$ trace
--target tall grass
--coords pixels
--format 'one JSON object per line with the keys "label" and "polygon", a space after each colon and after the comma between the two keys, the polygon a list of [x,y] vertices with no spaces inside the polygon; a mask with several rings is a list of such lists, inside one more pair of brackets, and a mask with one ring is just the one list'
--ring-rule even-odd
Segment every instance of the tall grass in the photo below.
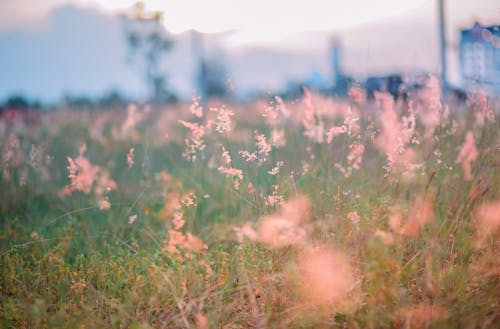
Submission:
{"label": "tall grass", "polygon": [[498,103],[480,93],[472,95],[466,105],[441,102],[439,86],[430,79],[427,87],[407,101],[395,101],[388,95],[378,94],[374,103],[365,103],[362,90],[353,89],[348,100],[331,99],[305,91],[303,99],[288,103],[278,98],[244,105],[212,103],[205,119],[198,103],[160,109],[130,106],[127,111],[77,112],[65,109],[40,113],[39,123],[27,125],[20,120],[0,122],[2,160],[0,170],[0,323],[1,327],[38,328],[72,327],[163,328],[375,328],[468,327],[495,328],[500,322],[500,256],[499,134]]}

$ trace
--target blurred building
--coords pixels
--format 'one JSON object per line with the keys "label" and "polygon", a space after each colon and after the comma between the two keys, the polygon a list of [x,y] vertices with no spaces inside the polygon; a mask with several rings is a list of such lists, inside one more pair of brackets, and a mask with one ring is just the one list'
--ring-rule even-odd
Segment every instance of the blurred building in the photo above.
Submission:
{"label": "blurred building", "polygon": [[461,74],[465,89],[478,87],[490,93],[500,94],[500,25],[484,26],[479,23],[475,23],[471,29],[467,29],[461,30],[459,47]]}

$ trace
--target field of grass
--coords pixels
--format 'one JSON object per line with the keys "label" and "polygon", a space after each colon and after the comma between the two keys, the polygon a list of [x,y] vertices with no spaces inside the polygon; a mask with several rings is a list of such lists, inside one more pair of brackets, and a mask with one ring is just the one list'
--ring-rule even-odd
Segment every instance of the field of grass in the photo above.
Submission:
{"label": "field of grass", "polygon": [[388,94],[378,94],[374,103],[366,103],[362,90],[353,89],[346,100],[331,99],[305,91],[304,97],[291,103],[278,98],[249,104],[212,104],[204,110],[197,103],[159,108],[132,105],[123,110],[79,111],[64,109],[41,112],[35,122],[4,118],[0,123],[0,328],[474,328],[498,328],[500,324],[500,165],[499,104],[480,93],[471,95],[466,104],[441,104],[439,88],[431,83],[408,102],[394,102]]}

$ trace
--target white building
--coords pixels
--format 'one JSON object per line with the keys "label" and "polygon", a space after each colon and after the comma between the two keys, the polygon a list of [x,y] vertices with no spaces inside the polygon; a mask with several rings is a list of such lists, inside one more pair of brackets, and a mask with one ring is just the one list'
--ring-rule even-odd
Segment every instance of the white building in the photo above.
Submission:
{"label": "white building", "polygon": [[465,89],[480,88],[491,93],[500,94],[500,25],[488,26],[483,26],[476,22],[471,29],[467,29],[461,30],[459,50],[460,58],[461,74]]}

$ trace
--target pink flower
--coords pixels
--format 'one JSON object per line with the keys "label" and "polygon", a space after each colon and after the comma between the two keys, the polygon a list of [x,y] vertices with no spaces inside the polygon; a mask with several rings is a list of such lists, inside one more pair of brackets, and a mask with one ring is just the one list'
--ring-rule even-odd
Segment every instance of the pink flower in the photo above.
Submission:
{"label": "pink flower", "polygon": [[127,155],[127,163],[129,168],[131,168],[134,164],[134,148],[130,148],[130,149]]}
{"label": "pink flower", "polygon": [[251,241],[256,241],[258,238],[258,234],[248,223],[241,227],[237,227],[233,228],[233,232],[234,231],[236,236],[236,240],[240,243],[242,243],[246,237],[248,239]]}
{"label": "pink flower", "polygon": [[286,144],[285,133],[283,129],[273,129],[271,135],[271,141],[272,146],[277,147],[284,147]]}
{"label": "pink flower", "polygon": [[174,214],[172,221],[172,223],[175,229],[178,230],[184,226],[185,222],[183,218],[183,214],[182,211],[176,211]]}
{"label": "pink flower", "polygon": [[360,221],[360,218],[357,212],[355,211],[351,212],[350,211],[347,215],[348,219],[356,226],[358,226]]}
{"label": "pink flower", "polygon": [[477,210],[474,217],[476,223],[481,233],[488,235],[495,232],[500,231],[500,200],[496,201],[482,204]]}
{"label": "pink flower", "polygon": [[338,305],[346,302],[354,282],[353,272],[346,257],[330,247],[319,247],[321,248],[310,249],[303,253],[297,261],[298,291],[304,301],[318,306],[326,306],[334,303]]}
{"label": "pink flower", "polygon": [[68,177],[71,181],[70,186],[70,190],[73,191],[79,190],[85,194],[89,194],[93,185],[95,179],[100,172],[100,168],[94,165],[87,159],[81,155],[74,160],[68,156],[67,159],[69,164],[67,168],[69,172]]}
{"label": "pink flower", "polygon": [[425,226],[429,223],[434,219],[434,205],[432,199],[425,197],[419,197],[416,201],[407,221],[401,229],[399,233],[402,235],[407,236],[413,237],[418,236]]}
{"label": "pink flower", "polygon": [[271,150],[271,145],[267,142],[266,137],[264,134],[259,134],[255,131],[255,137],[257,149],[258,163],[260,165],[266,161],[269,154]]}
{"label": "pink flower", "polygon": [[195,318],[196,328],[199,329],[203,329],[208,328],[208,322],[209,324],[207,317],[200,312],[199,312],[195,314]]}
{"label": "pink flower", "polygon": [[203,114],[203,109],[199,103],[200,99],[200,97],[193,97],[192,99],[192,103],[189,107],[189,111],[194,115],[199,118],[202,118]]}
{"label": "pink flower", "polygon": [[205,135],[205,127],[197,123],[184,121],[185,120],[178,120],[182,125],[190,130],[190,136],[185,139],[186,149],[182,155],[186,159],[194,162],[197,157],[197,153],[205,149],[205,145],[203,139]]}
{"label": "pink flower", "polygon": [[376,230],[374,234],[376,237],[380,238],[385,245],[390,246],[394,245],[394,237],[392,233],[380,230]]}
{"label": "pink flower", "polygon": [[307,239],[306,231],[288,218],[278,215],[270,216],[264,218],[259,227],[258,232],[259,241],[261,242],[269,248],[277,248],[290,245],[303,244]]}
{"label": "pink flower", "polygon": [[464,171],[465,179],[468,180],[472,180],[472,163],[476,160],[478,156],[478,152],[475,143],[474,137],[472,131],[468,131],[466,135],[464,143],[461,149],[457,158],[457,163],[461,163]]}
{"label": "pink flower", "polygon": [[129,220],[128,222],[129,224],[133,224],[137,219],[138,215],[137,217],[137,214],[136,214],[129,216]]}
{"label": "pink flower", "polygon": [[110,204],[108,196],[106,196],[106,197],[102,199],[99,207],[100,210],[106,210],[110,208],[111,206],[111,204]]}
{"label": "pink flower", "polygon": [[250,152],[246,150],[242,150],[238,152],[241,157],[247,162],[253,162],[257,160],[257,153],[255,152],[250,153]]}
{"label": "pink flower", "polygon": [[272,176],[278,175],[281,167],[283,167],[284,164],[283,161],[279,161],[275,164],[277,165],[274,167],[267,173]]}
{"label": "pink flower", "polygon": [[70,194],[74,191],[80,191],[85,194],[91,194],[92,188],[101,209],[105,209],[109,208],[109,201],[106,195],[112,190],[117,188],[116,182],[110,177],[109,173],[98,166],[93,164],[86,158],[83,155],[86,149],[84,144],[80,149],[80,154],[75,160],[68,156],[67,158],[68,162],[68,177],[70,180],[70,185],[61,191],[61,195],[66,195]]}
{"label": "pink flower", "polygon": [[218,171],[222,173],[228,178],[232,178],[233,180],[234,187],[237,191],[239,188],[240,181],[243,179],[243,174],[242,170],[230,167],[219,166]]}
{"label": "pink flower", "polygon": [[232,129],[232,123],[231,119],[234,114],[234,112],[223,107],[219,109],[213,108],[209,110],[213,111],[217,113],[217,117],[215,123],[215,129],[218,133],[223,134],[230,132]]}
{"label": "pink flower", "polygon": [[336,127],[332,127],[326,134],[327,139],[327,143],[330,144],[333,140],[333,138],[339,135],[347,132],[347,128],[344,126],[340,126]]}

